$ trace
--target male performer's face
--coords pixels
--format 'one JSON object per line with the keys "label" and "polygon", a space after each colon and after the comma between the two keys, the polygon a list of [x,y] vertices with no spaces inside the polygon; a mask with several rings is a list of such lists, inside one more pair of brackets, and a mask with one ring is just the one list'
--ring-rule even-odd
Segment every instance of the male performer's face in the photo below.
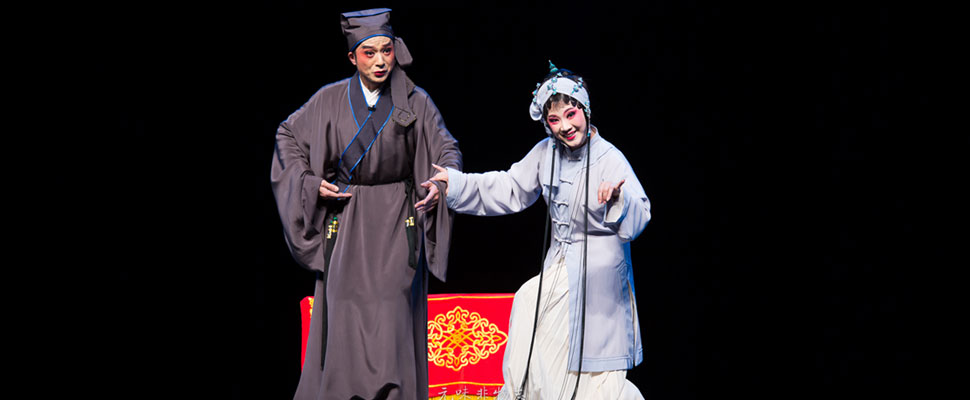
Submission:
{"label": "male performer's face", "polygon": [[546,120],[550,129],[556,137],[562,141],[571,149],[575,149],[583,145],[586,139],[587,122],[583,110],[576,106],[571,105],[567,103],[557,102],[552,105],[547,115]]}
{"label": "male performer's face", "polygon": [[395,57],[392,38],[384,36],[375,36],[364,41],[352,52],[348,53],[349,61],[356,66],[360,74],[361,79],[364,85],[370,90],[376,90],[386,81],[395,65]]}

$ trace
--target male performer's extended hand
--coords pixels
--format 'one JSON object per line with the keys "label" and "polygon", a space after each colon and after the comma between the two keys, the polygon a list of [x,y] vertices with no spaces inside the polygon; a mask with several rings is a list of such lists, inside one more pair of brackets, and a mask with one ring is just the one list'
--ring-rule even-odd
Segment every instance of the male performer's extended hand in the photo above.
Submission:
{"label": "male performer's extended hand", "polygon": [[335,185],[329,183],[324,179],[321,183],[319,190],[320,196],[325,199],[335,199],[348,198],[353,195],[350,193],[339,193],[339,188]]}
{"label": "male performer's extended hand", "polygon": [[446,169],[433,164],[431,165],[439,172],[427,181],[421,183],[421,186],[429,191],[428,195],[422,200],[415,204],[415,207],[418,211],[427,212],[435,209],[440,197],[440,193],[436,185],[431,182],[434,181],[443,182],[445,185],[445,195],[447,195],[448,174]]}

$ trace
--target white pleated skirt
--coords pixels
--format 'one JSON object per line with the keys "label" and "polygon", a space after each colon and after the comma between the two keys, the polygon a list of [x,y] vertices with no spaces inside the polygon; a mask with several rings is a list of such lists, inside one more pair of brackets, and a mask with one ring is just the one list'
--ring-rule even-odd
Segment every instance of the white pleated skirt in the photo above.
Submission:
{"label": "white pleated skirt", "polygon": [[[569,331],[568,282],[564,258],[560,258],[544,273],[537,330],[524,398],[529,400],[570,399],[576,383],[576,371],[568,371]],[[534,321],[539,275],[526,282],[515,294],[510,316],[509,337],[503,361],[503,372],[504,384],[497,398],[501,400],[514,400],[521,387],[528,355]],[[585,372],[581,374],[576,399],[642,400],[643,396],[632,382],[626,380],[626,370],[598,372]]]}

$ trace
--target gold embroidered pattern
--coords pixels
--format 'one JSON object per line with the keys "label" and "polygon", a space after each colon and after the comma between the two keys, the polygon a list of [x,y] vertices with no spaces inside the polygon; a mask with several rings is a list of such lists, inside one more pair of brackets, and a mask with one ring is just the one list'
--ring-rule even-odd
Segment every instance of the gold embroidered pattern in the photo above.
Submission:
{"label": "gold embroidered pattern", "polygon": [[312,315],[314,302],[314,298],[312,297],[311,297],[307,300],[309,300],[309,308],[308,313],[311,317]]}
{"label": "gold embroidered pattern", "polygon": [[497,353],[508,340],[508,335],[477,312],[471,312],[456,306],[453,310],[443,314],[439,314],[433,319],[428,321],[428,360],[440,367],[448,367],[456,372],[467,365],[473,365],[493,354]]}

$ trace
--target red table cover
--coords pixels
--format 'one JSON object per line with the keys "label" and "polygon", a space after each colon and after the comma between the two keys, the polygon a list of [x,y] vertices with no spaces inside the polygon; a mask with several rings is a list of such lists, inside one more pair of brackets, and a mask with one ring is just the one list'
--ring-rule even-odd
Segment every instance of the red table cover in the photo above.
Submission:
{"label": "red table cover", "polygon": [[[503,382],[501,367],[508,336],[508,325],[513,297],[511,293],[472,293],[468,294],[437,294],[428,296],[428,343],[429,395],[435,399],[459,395],[470,398],[489,398],[496,395]],[[301,301],[303,360],[305,353],[314,297],[308,296]]]}

